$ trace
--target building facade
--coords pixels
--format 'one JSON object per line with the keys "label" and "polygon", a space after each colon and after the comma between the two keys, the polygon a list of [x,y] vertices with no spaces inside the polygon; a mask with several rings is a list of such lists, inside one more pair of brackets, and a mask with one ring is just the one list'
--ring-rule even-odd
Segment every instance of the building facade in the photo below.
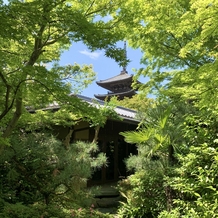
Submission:
{"label": "building facade", "polygon": [[[128,174],[125,164],[125,159],[129,157],[130,154],[136,154],[137,152],[136,146],[125,142],[123,136],[120,135],[120,132],[128,131],[136,129],[139,122],[136,118],[136,112],[132,110],[126,108],[120,107],[115,107],[115,112],[120,116],[121,120],[108,119],[104,127],[100,129],[97,142],[99,147],[99,152],[104,152],[107,157],[107,166],[102,168],[98,170],[93,174],[92,179],[88,181],[88,185],[100,185],[108,183],[115,182],[122,178],[126,177]],[[95,134],[94,128],[90,127],[90,123],[82,121],[73,127],[73,133],[71,137],[71,142],[78,141],[76,140],[92,142]],[[69,127],[57,126],[55,128],[55,134],[59,139],[64,139],[69,131]],[[92,99],[84,96],[78,96],[83,100],[91,104],[95,104]],[[98,106],[104,105],[104,101],[98,101]]]}

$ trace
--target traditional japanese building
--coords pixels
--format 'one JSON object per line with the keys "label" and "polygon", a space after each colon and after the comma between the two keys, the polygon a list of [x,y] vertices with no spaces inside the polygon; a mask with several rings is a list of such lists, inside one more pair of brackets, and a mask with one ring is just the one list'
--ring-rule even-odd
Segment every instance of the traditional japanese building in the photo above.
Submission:
{"label": "traditional japanese building", "polygon": [[[104,127],[100,128],[97,143],[99,147],[99,152],[105,153],[107,160],[107,166],[103,167],[95,172],[92,177],[88,182],[87,186],[97,185],[101,185],[116,182],[122,178],[124,178],[129,175],[126,168],[124,160],[132,154],[133,155],[137,154],[137,149],[135,145],[125,142],[123,136],[119,134],[121,132],[137,130],[136,129],[140,121],[137,118],[137,112],[133,110],[123,107],[117,106],[114,110],[121,119],[115,119],[108,117]],[[80,121],[74,126],[70,127],[66,127],[61,125],[57,125],[53,126],[53,132],[56,137],[62,141],[65,139],[70,131],[73,130],[72,136],[70,138],[70,142],[72,143],[76,141],[85,141],[92,142],[95,135],[95,128],[90,126],[90,124],[86,121]],[[99,108],[104,106],[105,102],[99,100],[93,101],[93,99],[85,96],[79,95],[76,96],[72,95],[72,96],[77,97],[91,106]],[[53,110],[54,112],[60,109],[60,105],[55,103],[43,110]]]}
{"label": "traditional japanese building", "polygon": [[[98,94],[94,95],[97,99],[102,100],[108,100],[112,97],[115,96],[120,100],[121,100],[125,97],[129,97],[130,99],[134,94],[135,96],[136,92],[132,87],[133,79],[133,75],[129,75],[127,71],[126,70],[126,66],[123,66],[123,69],[120,74],[111,78],[105,80],[101,80],[96,82],[99,86],[108,90],[109,90],[107,94]],[[124,45],[125,56],[126,58],[126,42]]]}

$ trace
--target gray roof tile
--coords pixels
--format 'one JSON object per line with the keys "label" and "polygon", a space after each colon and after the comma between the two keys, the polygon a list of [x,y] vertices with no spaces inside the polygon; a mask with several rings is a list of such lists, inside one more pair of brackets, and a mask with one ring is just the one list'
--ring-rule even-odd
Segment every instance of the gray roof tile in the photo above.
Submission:
{"label": "gray roof tile", "polygon": [[[119,106],[118,105],[115,109],[116,113],[122,118],[127,121],[132,121],[138,123],[139,121],[136,116],[137,116],[137,112],[134,110],[133,110]],[[76,96],[83,100],[93,105],[98,105],[102,106],[106,103],[103,101],[99,100],[84,96],[80,95],[78,95]],[[98,103],[95,103],[96,102]]]}

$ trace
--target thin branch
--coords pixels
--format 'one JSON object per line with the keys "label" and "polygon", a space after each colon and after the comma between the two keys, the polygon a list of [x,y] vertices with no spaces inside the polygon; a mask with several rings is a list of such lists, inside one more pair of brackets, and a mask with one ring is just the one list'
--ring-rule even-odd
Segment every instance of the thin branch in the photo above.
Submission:
{"label": "thin branch", "polygon": [[165,44],[162,44],[162,46],[163,46],[168,49],[164,51],[166,51],[166,53],[167,53],[174,57],[175,57],[184,62],[187,66],[191,67],[191,66],[186,60],[182,58],[177,54],[170,52],[169,49],[173,50],[177,50],[176,49],[172,47]]}
{"label": "thin branch", "polygon": [[12,55],[20,55],[20,53],[11,52],[7,50],[1,49],[0,51],[3,52],[8,53]]}
{"label": "thin branch", "polygon": [[20,70],[20,68],[18,68],[14,70],[7,73],[5,74],[8,75],[12,74]]}
{"label": "thin branch", "polygon": [[90,5],[86,12],[85,11],[85,16],[89,14],[88,13],[94,4],[95,2],[95,0],[93,0]]}
{"label": "thin branch", "polygon": [[56,43],[57,41],[67,35],[66,34],[65,32],[64,34],[60,35],[60,36],[53,40],[50,40],[49,42],[49,40],[46,42],[43,43],[44,46],[46,46]]}
{"label": "thin branch", "polygon": [[170,32],[170,34],[179,46],[181,49],[182,47],[182,46],[178,39],[174,36],[174,34]]}
{"label": "thin branch", "polygon": [[216,91],[218,87],[211,87],[207,89],[206,89],[198,94],[201,95],[209,91],[213,91],[211,90],[216,89]]}
{"label": "thin branch", "polygon": [[[95,10],[96,11],[91,11],[90,13],[86,13],[85,16],[89,16],[95,14],[104,10],[106,10],[113,7],[114,6],[109,6],[109,7],[106,5],[100,8]],[[108,5],[110,4],[109,2]]]}

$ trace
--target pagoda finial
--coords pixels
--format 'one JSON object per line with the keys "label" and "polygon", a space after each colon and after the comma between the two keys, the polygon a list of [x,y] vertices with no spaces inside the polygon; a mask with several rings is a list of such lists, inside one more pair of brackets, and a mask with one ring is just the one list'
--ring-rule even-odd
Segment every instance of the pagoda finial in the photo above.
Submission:
{"label": "pagoda finial", "polygon": [[121,74],[123,74],[127,73],[126,69],[127,63],[127,52],[126,45],[126,41],[124,41],[124,50],[123,48],[124,54],[124,60],[125,58],[123,65],[123,71],[122,69]]}
{"label": "pagoda finial", "polygon": [[[127,60],[127,52],[126,45],[126,41],[124,41],[124,56],[126,62]],[[123,71],[127,71],[126,70],[127,63],[124,63],[123,70]]]}

